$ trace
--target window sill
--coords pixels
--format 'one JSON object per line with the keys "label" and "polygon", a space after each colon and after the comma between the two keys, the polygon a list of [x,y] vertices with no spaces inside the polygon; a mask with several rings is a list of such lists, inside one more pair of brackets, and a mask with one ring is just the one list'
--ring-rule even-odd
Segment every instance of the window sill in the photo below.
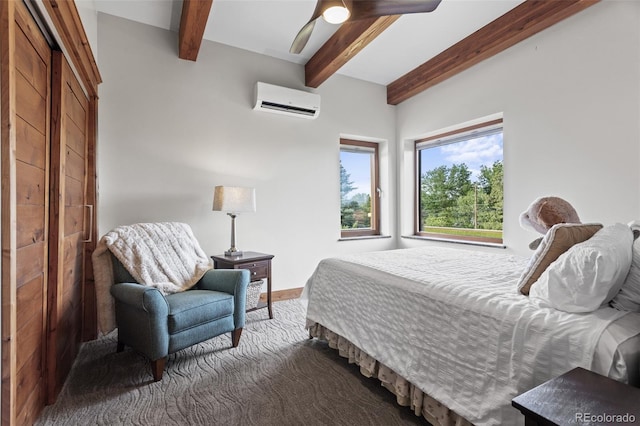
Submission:
{"label": "window sill", "polygon": [[452,243],[480,246],[506,249],[506,245],[497,243],[481,242],[477,241],[463,240],[451,239],[435,237],[424,236],[412,235],[404,235],[400,238],[422,240],[434,241]]}
{"label": "window sill", "polygon": [[337,240],[339,241],[351,241],[358,240],[377,239],[382,239],[391,238],[391,236],[389,235],[368,235],[366,236],[342,237]]}

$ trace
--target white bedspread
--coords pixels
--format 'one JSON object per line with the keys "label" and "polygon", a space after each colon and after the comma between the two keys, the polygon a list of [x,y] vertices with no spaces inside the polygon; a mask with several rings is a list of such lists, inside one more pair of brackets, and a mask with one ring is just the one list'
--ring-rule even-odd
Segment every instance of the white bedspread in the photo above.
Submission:
{"label": "white bedspread", "polygon": [[321,261],[305,288],[303,297],[308,297],[307,320],[319,323],[346,338],[361,349],[395,371],[425,392],[475,424],[482,425],[521,424],[523,416],[510,405],[513,397],[577,366],[591,369],[594,351],[600,335],[607,325],[625,313],[609,308],[603,308],[591,314],[572,314],[536,306],[525,296],[515,291],[517,281],[528,259],[504,254],[435,247],[426,247],[353,255]]}

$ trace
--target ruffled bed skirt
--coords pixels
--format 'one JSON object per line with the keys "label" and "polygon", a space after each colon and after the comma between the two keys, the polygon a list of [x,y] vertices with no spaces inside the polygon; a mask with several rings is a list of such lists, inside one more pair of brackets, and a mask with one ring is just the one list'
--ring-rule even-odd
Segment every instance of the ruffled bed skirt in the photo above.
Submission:
{"label": "ruffled bed skirt", "polygon": [[473,424],[468,421],[423,392],[414,385],[358,348],[348,340],[317,323],[308,321],[309,335],[327,341],[330,348],[338,350],[340,356],[347,358],[349,363],[354,363],[360,367],[360,373],[366,377],[377,378],[385,388],[392,392],[396,397],[398,404],[402,406],[410,406],[416,415],[421,415],[433,425],[442,426],[468,426]]}

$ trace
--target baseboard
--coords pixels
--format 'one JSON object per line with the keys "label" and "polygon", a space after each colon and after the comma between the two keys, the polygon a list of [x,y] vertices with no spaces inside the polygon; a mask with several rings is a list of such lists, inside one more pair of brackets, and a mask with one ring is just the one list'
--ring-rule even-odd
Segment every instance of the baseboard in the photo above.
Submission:
{"label": "baseboard", "polygon": [[[283,290],[275,291],[272,292],[272,302],[294,299],[299,298],[302,292],[303,288],[302,287],[298,288],[295,288]],[[259,301],[265,303],[267,302],[267,293],[261,293]]]}

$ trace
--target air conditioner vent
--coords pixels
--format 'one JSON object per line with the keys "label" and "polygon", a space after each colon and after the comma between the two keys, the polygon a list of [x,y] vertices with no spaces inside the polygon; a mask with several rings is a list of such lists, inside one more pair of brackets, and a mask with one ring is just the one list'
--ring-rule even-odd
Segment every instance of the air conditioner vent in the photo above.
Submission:
{"label": "air conditioner vent", "polygon": [[261,106],[264,109],[271,109],[279,111],[289,112],[306,115],[313,116],[315,115],[317,110],[300,107],[293,106],[289,105],[284,105],[276,103],[266,101],[262,101]]}

